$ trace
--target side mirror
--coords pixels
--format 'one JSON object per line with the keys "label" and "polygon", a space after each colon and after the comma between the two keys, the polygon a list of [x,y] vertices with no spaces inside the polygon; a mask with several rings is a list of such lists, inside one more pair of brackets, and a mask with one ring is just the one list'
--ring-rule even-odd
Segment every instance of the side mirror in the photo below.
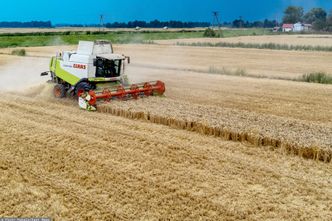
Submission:
{"label": "side mirror", "polygon": [[126,58],[128,62],[128,64],[130,64],[131,60],[129,56],[126,57]]}
{"label": "side mirror", "polygon": [[43,74],[42,72],[40,76],[46,76],[50,73],[48,72],[43,72]]}

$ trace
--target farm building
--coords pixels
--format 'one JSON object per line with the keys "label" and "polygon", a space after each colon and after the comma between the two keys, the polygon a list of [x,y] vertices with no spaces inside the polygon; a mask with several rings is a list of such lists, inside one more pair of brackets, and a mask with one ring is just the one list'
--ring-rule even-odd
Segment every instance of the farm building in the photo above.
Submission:
{"label": "farm building", "polygon": [[311,31],[312,29],[312,25],[310,24],[303,24],[304,28],[304,31]]}
{"label": "farm building", "polygon": [[300,32],[304,31],[304,24],[303,24],[299,22],[293,25],[293,32]]}
{"label": "farm building", "polygon": [[292,24],[283,24],[282,29],[283,32],[289,32],[293,31],[294,25]]}
{"label": "farm building", "polygon": [[282,29],[283,32],[304,32],[311,31],[312,29],[312,25],[310,24],[306,24],[299,22],[298,23],[292,24],[283,24]]}

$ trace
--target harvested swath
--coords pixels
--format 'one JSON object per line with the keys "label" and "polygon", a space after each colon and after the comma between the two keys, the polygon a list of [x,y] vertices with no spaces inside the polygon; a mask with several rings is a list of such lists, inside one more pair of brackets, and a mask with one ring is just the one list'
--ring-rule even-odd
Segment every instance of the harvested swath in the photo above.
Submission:
{"label": "harvested swath", "polygon": [[203,134],[212,136],[221,137],[226,140],[242,142],[247,142],[256,146],[268,146],[273,148],[280,148],[287,153],[298,155],[305,158],[318,160],[326,162],[330,162],[332,158],[332,128],[328,125],[321,124],[270,115],[266,115],[213,106],[201,105],[197,105],[190,103],[176,101],[165,98],[149,98],[136,101],[120,102],[114,102],[110,104],[105,104],[99,105],[98,111],[132,119],[141,119],[155,123],[169,126],[175,128],[193,131]]}

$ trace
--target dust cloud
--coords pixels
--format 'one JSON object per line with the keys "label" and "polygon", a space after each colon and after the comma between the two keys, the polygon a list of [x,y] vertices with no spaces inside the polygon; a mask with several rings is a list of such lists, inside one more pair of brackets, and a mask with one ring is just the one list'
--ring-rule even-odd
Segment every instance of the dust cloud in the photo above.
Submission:
{"label": "dust cloud", "polygon": [[[0,65],[0,91],[13,91],[22,92],[32,87],[43,85],[49,78],[46,76],[41,78],[40,73],[48,70],[49,59],[45,58],[20,57],[19,57],[13,61]],[[4,56],[2,59],[6,59]]]}

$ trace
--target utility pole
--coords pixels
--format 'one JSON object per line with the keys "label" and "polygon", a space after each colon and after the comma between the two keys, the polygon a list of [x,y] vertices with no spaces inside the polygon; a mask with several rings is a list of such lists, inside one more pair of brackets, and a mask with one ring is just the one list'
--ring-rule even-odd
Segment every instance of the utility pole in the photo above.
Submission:
{"label": "utility pole", "polygon": [[244,21],[242,16],[239,17],[240,23],[240,29],[242,29],[242,27],[244,24],[243,25]]}
{"label": "utility pole", "polygon": [[100,24],[99,31],[99,32],[104,31],[104,15],[101,14],[100,17],[100,23],[99,26]]}
{"label": "utility pole", "polygon": [[217,11],[213,11],[212,13],[213,17],[213,21],[212,25],[214,28],[216,24],[218,26],[219,36],[220,38],[222,35],[221,25],[220,23],[219,16],[219,12]]}

